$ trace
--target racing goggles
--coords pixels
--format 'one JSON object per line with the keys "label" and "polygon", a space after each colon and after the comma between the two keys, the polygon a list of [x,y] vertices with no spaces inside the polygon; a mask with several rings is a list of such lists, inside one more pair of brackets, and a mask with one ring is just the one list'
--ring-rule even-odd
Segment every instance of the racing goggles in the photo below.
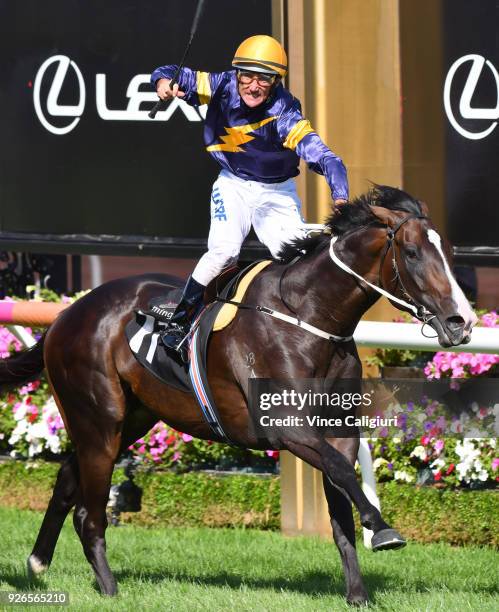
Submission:
{"label": "racing goggles", "polygon": [[277,75],[255,72],[240,70],[238,70],[237,74],[238,82],[245,85],[249,84],[255,79],[260,87],[269,87],[275,83]]}

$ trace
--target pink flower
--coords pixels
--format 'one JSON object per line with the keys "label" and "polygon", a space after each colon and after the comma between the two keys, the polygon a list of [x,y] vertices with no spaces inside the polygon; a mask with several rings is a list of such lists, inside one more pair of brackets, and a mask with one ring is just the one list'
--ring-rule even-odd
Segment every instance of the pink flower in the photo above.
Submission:
{"label": "pink flower", "polygon": [[499,458],[494,458],[492,461],[492,470],[494,471],[498,469],[499,467]]}
{"label": "pink flower", "polygon": [[480,317],[480,320],[484,327],[498,327],[499,325],[499,316],[496,311],[492,311],[490,312],[485,314]]}
{"label": "pink flower", "polygon": [[434,447],[435,451],[440,454],[444,447],[444,440],[440,439],[439,439],[435,442]]}
{"label": "pink flower", "polygon": [[184,442],[189,442],[193,440],[193,436],[190,435],[185,433],[182,433],[181,436]]}
{"label": "pink flower", "polygon": [[181,458],[181,453],[177,451],[173,454],[172,461],[176,462],[177,461]]}
{"label": "pink flower", "polygon": [[279,458],[279,451],[273,450],[267,450],[265,451],[267,455],[268,456],[276,460]]}

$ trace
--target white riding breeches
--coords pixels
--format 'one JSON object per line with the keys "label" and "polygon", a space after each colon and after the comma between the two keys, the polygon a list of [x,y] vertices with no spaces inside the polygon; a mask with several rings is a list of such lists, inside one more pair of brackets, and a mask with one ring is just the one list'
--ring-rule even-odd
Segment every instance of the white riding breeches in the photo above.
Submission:
{"label": "white riding breeches", "polygon": [[211,222],[208,240],[208,250],[201,258],[191,276],[199,283],[205,286],[212,280],[229,264],[237,260],[243,242],[253,225],[258,238],[270,251],[275,258],[283,243],[304,235],[306,227],[301,216],[301,202],[297,196],[294,178],[281,183],[271,184],[241,179],[226,170],[222,170],[213,187],[211,198]]}

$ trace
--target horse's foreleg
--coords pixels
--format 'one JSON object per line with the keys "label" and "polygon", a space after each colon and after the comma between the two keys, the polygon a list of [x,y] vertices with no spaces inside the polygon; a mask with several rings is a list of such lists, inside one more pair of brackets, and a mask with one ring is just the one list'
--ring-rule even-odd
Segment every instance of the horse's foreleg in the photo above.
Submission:
{"label": "horse's foreleg", "polygon": [[373,551],[400,547],[405,545],[405,540],[384,521],[378,509],[370,503],[360,486],[357,480],[353,465],[347,460],[345,456],[324,439],[319,439],[307,445],[286,441],[285,445],[289,450],[315,467],[321,470],[332,486],[338,488],[341,493],[354,503],[359,512],[361,524],[374,532],[372,540],[372,547]]}
{"label": "horse's foreleg", "polygon": [[33,579],[49,568],[58,538],[64,522],[69,512],[75,503],[78,484],[78,466],[74,452],[64,463],[59,470],[53,493],[46,512],[36,541],[27,563],[28,569],[28,576]]}
{"label": "horse's foreleg", "polygon": [[[368,595],[363,582],[358,561],[355,540],[355,529],[351,503],[338,489],[331,485],[327,477],[323,474],[324,491],[326,496],[333,532],[333,537],[341,557],[346,583],[346,596],[349,603],[355,605],[362,605],[367,603]],[[339,444],[342,452],[353,465],[358,451],[358,440],[352,439],[345,439],[341,440],[333,440],[333,444]]]}

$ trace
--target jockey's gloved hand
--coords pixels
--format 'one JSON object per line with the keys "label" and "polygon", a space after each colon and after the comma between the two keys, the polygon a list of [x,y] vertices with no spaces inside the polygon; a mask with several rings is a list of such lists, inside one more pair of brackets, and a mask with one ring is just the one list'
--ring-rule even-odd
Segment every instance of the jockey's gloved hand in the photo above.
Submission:
{"label": "jockey's gloved hand", "polygon": [[166,101],[174,98],[175,97],[185,97],[185,92],[179,90],[178,82],[174,84],[172,90],[170,87],[171,79],[160,78],[156,84],[156,91],[158,96],[161,100]]}
{"label": "jockey's gloved hand", "polygon": [[335,201],[334,199],[332,206],[332,210],[335,211],[340,207],[345,205],[348,201],[344,199],[336,199]]}

